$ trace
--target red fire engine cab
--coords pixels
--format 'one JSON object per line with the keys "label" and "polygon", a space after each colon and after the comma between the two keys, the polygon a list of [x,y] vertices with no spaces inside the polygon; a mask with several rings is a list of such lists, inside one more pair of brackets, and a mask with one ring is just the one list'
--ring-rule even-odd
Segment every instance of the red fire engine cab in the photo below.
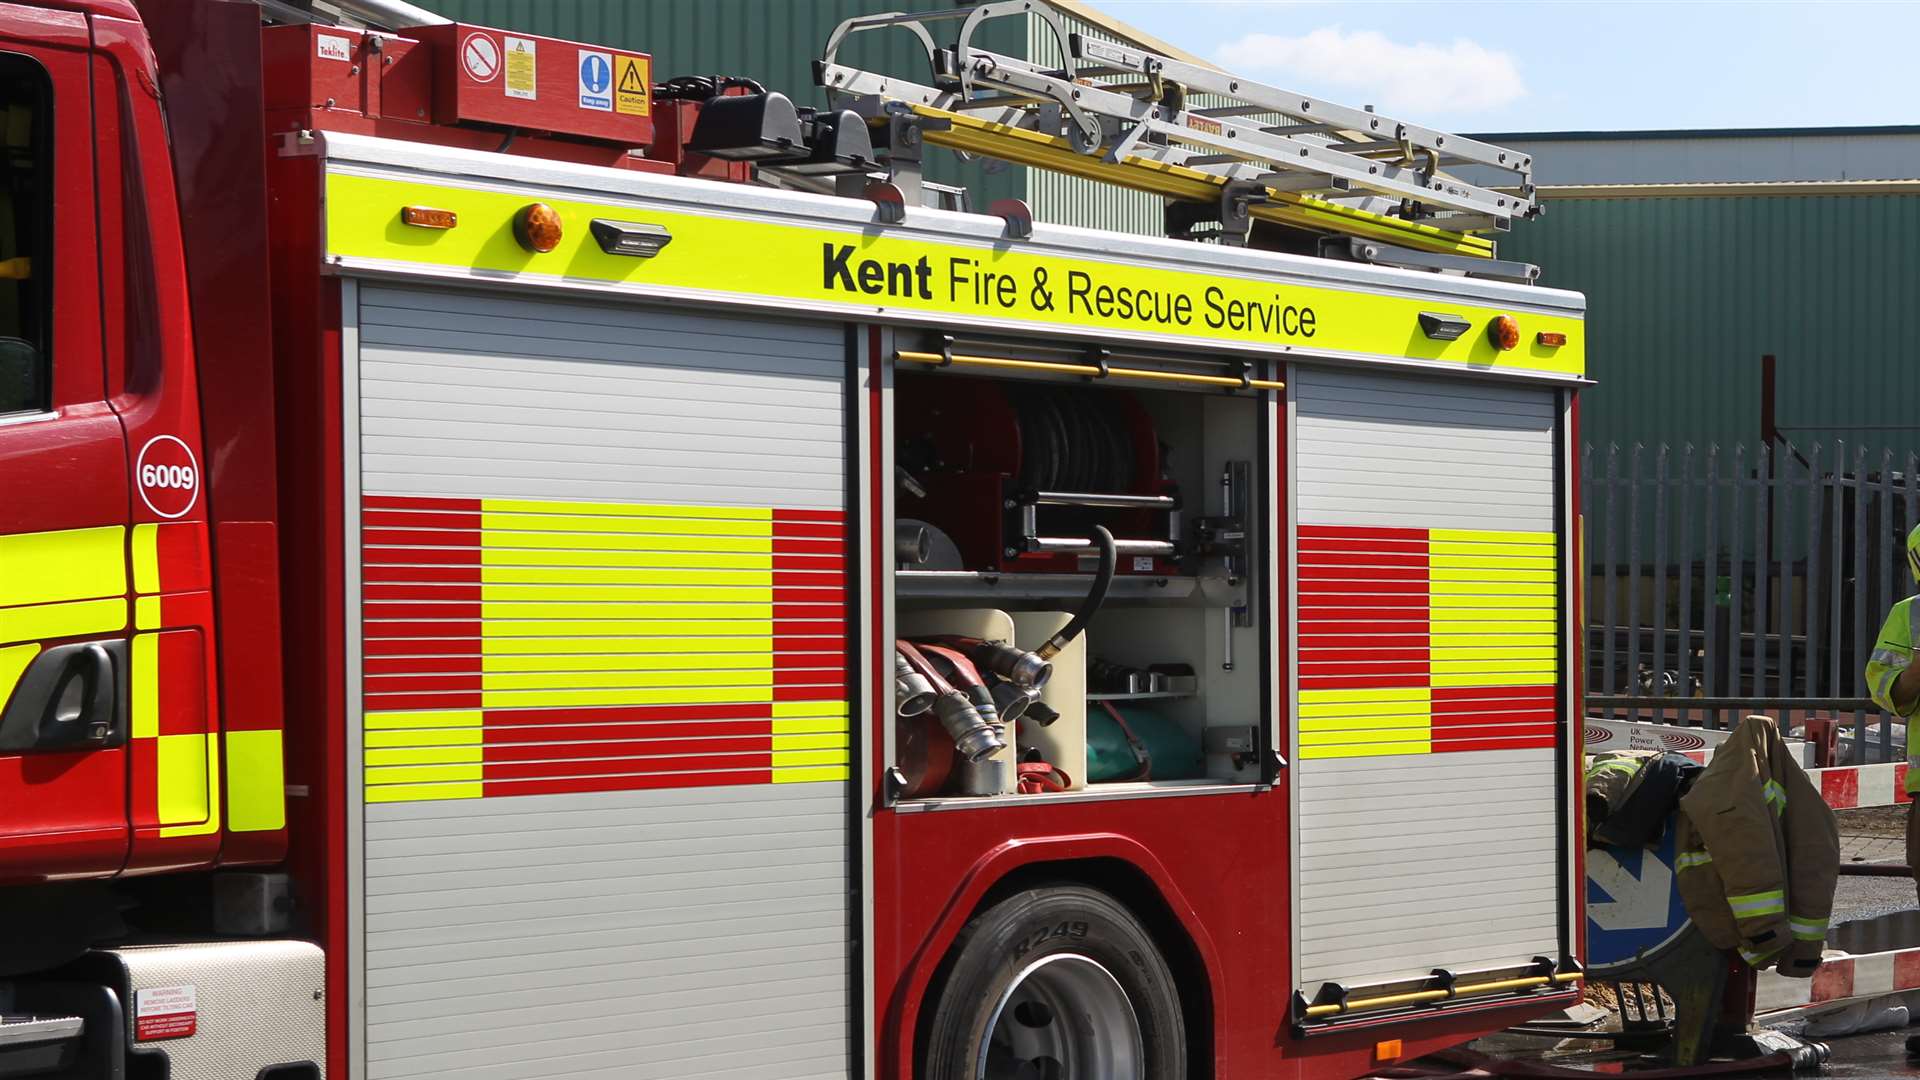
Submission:
{"label": "red fire engine cab", "polygon": [[[357,1078],[1345,1078],[1566,1005],[1579,991],[1575,442],[1584,302],[1496,255],[1491,234],[1536,211],[1526,156],[1070,30],[1042,3],[848,20],[817,62],[820,107],[740,78],[660,78],[648,54],[447,22],[392,0],[335,0],[336,19],[281,1],[0,1],[0,1077]],[[1166,205],[1166,238],[1046,225],[1013,200],[978,211],[919,172],[933,146],[1113,184]],[[926,48],[925,72],[866,72],[841,57],[865,33],[909,34]],[[1064,59],[1042,66],[972,44],[989,18],[1028,19]]]}

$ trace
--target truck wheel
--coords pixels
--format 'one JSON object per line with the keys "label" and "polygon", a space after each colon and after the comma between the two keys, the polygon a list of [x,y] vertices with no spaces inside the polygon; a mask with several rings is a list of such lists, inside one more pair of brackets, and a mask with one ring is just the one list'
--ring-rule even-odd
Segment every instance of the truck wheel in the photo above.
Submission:
{"label": "truck wheel", "polygon": [[1169,968],[1147,930],[1111,896],[1089,888],[1062,885],[1038,888],[1012,896],[972,919],[948,952],[949,969],[928,1027],[920,1076],[925,1080],[1184,1080],[1187,1054],[1180,1000]]}

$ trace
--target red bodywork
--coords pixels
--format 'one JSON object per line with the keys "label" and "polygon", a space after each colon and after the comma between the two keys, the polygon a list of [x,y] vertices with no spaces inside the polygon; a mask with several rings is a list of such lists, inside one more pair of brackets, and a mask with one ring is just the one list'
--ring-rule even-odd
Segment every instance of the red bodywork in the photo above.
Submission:
{"label": "red bodywork", "polygon": [[[39,11],[0,3],[0,39],[29,34],[66,84],[91,89],[98,156],[77,150],[62,175],[55,213],[91,242],[97,208],[103,261],[64,260],[59,272],[82,276],[58,322],[71,328],[54,393],[59,425],[0,427],[0,533],[154,521],[130,481],[139,449],[155,435],[173,434],[194,448],[209,478],[199,511],[209,580],[167,598],[167,625],[219,646],[179,661],[205,663],[203,723],[287,726],[288,833],[162,839],[114,812],[86,817],[102,792],[143,782],[130,752],[81,763],[0,761],[0,786],[34,782],[53,832],[16,813],[0,835],[0,876],[106,874],[289,859],[311,935],[328,947],[330,1068],[346,1076],[348,996],[346,698],[340,282],[322,275],[319,176],[312,157],[279,152],[289,132],[330,129],[664,172],[744,177],[746,169],[679,152],[696,107],[658,102],[646,124],[667,144],[646,160],[548,116],[502,147],[514,119],[473,105],[470,90],[436,75],[432,52],[459,29],[384,38],[378,51],[351,30],[345,61],[308,26],[261,31],[253,5],[212,0],[145,0],[159,68],[125,0],[70,0]],[[911,1078],[915,1034],[940,957],[985,898],[1012,882],[1072,877],[1102,884],[1129,902],[1160,935],[1184,984],[1200,1072],[1220,1077],[1350,1077],[1376,1067],[1376,1039],[1392,1037],[1408,1058],[1567,1004],[1577,992],[1302,1038],[1291,1027],[1289,796],[1285,772],[1271,790],[872,816],[873,935],[862,946],[875,1004],[872,1028],[859,1034],[880,1078]],[[884,626],[885,560],[875,559],[866,617]],[[884,651],[869,659],[873,701],[890,699],[891,664]],[[876,379],[868,405],[873,447],[881,446],[883,399]],[[872,551],[890,550],[889,524],[869,513]],[[884,504],[883,471],[869,467],[871,507]],[[158,86],[170,106],[172,162],[159,109]],[[1576,680],[1584,665],[1578,637],[1568,643]],[[485,126],[433,125],[434,117],[483,121]],[[874,715],[870,737],[881,746],[884,718]],[[1278,625],[1281,671],[1291,648]],[[870,355],[878,355],[881,330],[867,334]],[[883,777],[866,776],[877,804]]]}

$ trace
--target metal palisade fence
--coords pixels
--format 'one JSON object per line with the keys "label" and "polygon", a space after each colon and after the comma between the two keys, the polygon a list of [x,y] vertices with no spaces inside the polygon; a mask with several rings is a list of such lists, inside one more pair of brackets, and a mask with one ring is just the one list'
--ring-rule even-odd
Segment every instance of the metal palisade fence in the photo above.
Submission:
{"label": "metal palisade fence", "polygon": [[1581,465],[1581,501],[1586,531],[1587,715],[1726,728],[1751,711],[1775,716],[1785,729],[1804,730],[1807,720],[1837,720],[1839,754],[1855,762],[1905,760],[1905,724],[1880,712],[1868,698],[1862,670],[1891,603],[1916,591],[1904,556],[1904,537],[1920,516],[1920,482],[1915,455],[1840,443],[1802,447],[1783,441],[1755,446],[1584,448]]}

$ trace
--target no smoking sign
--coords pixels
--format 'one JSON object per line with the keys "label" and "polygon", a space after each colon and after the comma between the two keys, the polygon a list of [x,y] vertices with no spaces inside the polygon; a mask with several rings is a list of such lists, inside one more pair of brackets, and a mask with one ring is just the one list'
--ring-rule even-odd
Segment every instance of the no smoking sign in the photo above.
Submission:
{"label": "no smoking sign", "polygon": [[476,32],[467,36],[462,43],[460,53],[463,66],[470,78],[479,83],[488,83],[498,76],[501,66],[500,47],[488,34]]}

